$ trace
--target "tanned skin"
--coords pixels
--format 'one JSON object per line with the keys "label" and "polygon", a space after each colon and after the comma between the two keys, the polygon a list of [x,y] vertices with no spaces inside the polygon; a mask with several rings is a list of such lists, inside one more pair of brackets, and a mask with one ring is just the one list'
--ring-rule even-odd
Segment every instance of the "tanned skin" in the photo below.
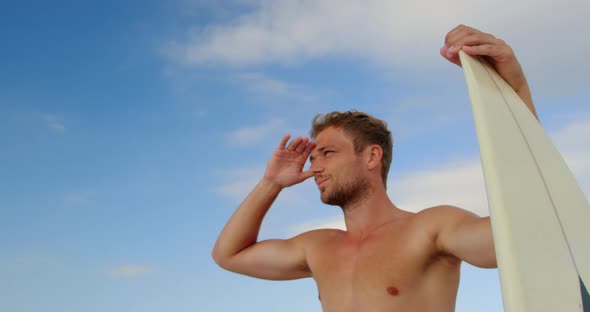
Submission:
{"label": "tanned skin", "polygon": [[[427,208],[417,213],[405,211],[395,206],[388,196],[381,175],[381,160],[383,152],[379,145],[370,145],[360,152],[355,152],[352,140],[341,128],[329,127],[318,134],[314,142],[305,137],[298,137],[291,140],[289,135],[284,136],[268,162],[264,177],[250,193],[224,227],[214,247],[212,256],[221,267],[237,273],[270,280],[287,280],[311,277],[317,282],[323,312],[393,311],[454,312],[461,260],[481,268],[493,268],[497,266],[489,217],[481,217],[460,208],[444,205]],[[315,179],[323,203],[342,206],[347,231],[327,229],[309,231],[292,238],[258,241],[257,237],[263,218],[281,191],[312,177]],[[525,76],[510,46],[491,35],[466,26],[460,25],[448,33],[440,54],[459,66],[458,51],[485,57],[513,88],[536,117],[536,113]],[[303,170],[308,158],[311,162],[310,169]]]}

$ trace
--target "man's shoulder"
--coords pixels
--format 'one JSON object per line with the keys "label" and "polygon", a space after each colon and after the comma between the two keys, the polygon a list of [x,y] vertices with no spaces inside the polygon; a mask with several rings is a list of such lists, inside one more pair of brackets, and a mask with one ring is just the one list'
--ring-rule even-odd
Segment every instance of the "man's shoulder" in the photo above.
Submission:
{"label": "man's shoulder", "polygon": [[347,232],[339,229],[325,228],[321,228],[323,229],[315,229],[306,231],[296,236],[297,237],[304,239],[310,239],[331,238],[340,237],[346,233]]}
{"label": "man's shoulder", "polygon": [[325,228],[326,229],[315,229],[306,231],[293,237],[292,240],[296,240],[305,244],[313,243],[328,240],[337,239],[343,236],[346,232],[342,230]]}
{"label": "man's shoulder", "polygon": [[475,215],[475,214],[465,209],[456,206],[450,205],[439,205],[424,209],[416,214],[420,215],[424,215],[430,217],[434,216],[447,215],[463,215],[467,214],[471,215]]}
{"label": "man's shoulder", "polygon": [[346,233],[346,232],[341,230],[335,229],[316,229],[312,230],[306,231],[293,237],[289,240],[305,250],[308,254],[316,253],[313,251],[324,250],[328,246],[335,246],[339,244],[337,244]]}
{"label": "man's shoulder", "polygon": [[467,218],[478,218],[478,216],[472,212],[455,206],[449,205],[441,205],[427,208],[417,213],[416,216],[420,221],[439,226],[443,226],[453,224]]}

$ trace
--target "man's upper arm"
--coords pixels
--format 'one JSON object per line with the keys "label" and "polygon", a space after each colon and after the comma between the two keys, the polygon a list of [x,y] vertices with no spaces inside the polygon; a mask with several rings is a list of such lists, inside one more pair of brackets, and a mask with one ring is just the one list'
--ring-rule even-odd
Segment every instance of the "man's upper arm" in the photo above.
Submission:
{"label": "man's upper arm", "polygon": [[437,212],[440,216],[441,221],[436,243],[439,249],[444,252],[452,255],[475,266],[485,268],[493,268],[497,267],[490,220],[489,217],[480,217],[470,212],[454,207],[443,207]]}
{"label": "man's upper arm", "polygon": [[307,240],[304,234],[288,239],[274,239],[261,241],[254,244],[232,256],[218,264],[225,269],[234,272],[258,278],[272,280],[287,280],[310,277],[311,273],[307,264],[305,246]]}

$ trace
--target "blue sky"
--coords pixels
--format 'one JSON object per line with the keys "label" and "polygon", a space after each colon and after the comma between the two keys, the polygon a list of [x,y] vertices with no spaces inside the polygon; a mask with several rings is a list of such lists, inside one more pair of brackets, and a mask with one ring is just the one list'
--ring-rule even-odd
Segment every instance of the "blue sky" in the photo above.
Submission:
{"label": "blue sky", "polygon": [[[268,156],[284,133],[306,136],[312,117],[317,113],[355,108],[386,119],[394,133],[394,159],[390,175],[390,195],[399,207],[413,212],[434,204],[455,204],[485,216],[487,212],[476,139],[462,70],[437,55],[446,32],[461,22],[493,33],[511,43],[528,75],[541,121],[563,154],[586,194],[590,193],[590,112],[588,100],[590,43],[580,39],[580,30],[589,28],[590,3],[581,0],[551,1],[524,0],[517,3],[456,0],[415,4],[399,1],[178,0],[174,1],[23,1],[0,4],[0,198],[0,311],[48,311],[320,311],[314,281],[270,282],[243,277],[218,269],[210,258],[210,250],[220,229],[242,199],[261,176]],[[338,226],[342,222],[338,208],[321,205],[316,188],[307,182],[283,192],[262,226],[261,238],[287,237],[316,226]],[[464,266],[456,311],[502,311],[497,271]]]}

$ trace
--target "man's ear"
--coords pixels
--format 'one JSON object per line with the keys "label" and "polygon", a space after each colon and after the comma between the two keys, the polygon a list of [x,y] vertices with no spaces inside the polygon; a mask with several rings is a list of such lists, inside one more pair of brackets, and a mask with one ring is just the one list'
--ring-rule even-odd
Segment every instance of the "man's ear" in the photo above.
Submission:
{"label": "man's ear", "polygon": [[368,169],[373,169],[381,165],[381,161],[383,156],[383,152],[382,148],[378,145],[374,144],[375,145],[370,145],[368,148],[368,159],[367,166],[368,164]]}

